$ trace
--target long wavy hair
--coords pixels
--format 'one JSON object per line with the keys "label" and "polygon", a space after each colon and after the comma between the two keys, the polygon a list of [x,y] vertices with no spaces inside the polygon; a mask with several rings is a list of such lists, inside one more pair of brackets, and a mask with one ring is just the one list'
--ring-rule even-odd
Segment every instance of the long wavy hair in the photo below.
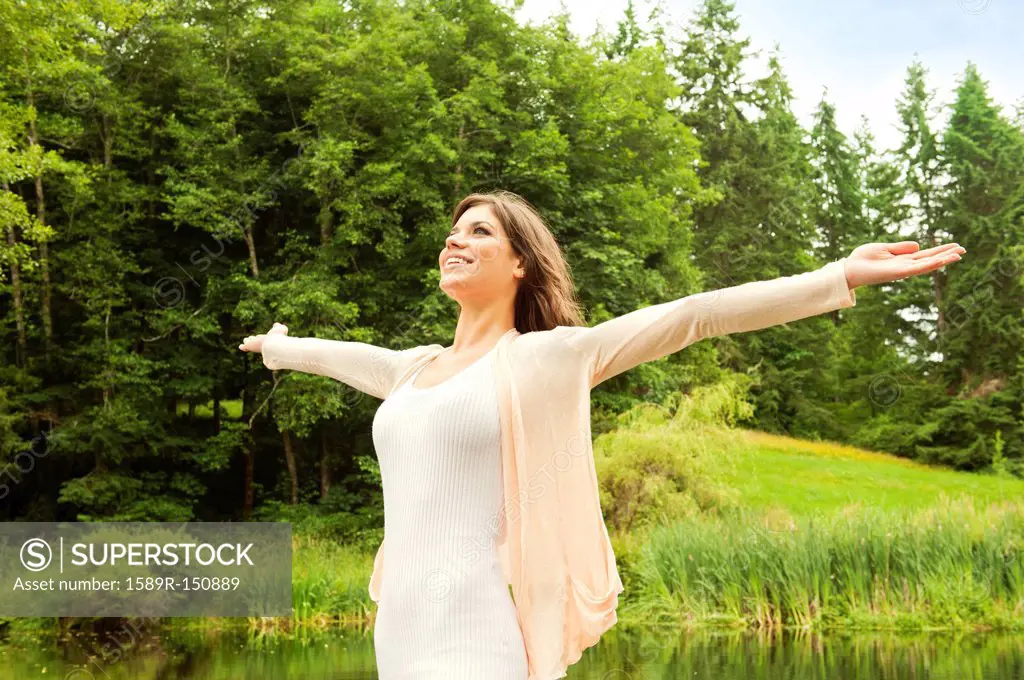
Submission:
{"label": "long wavy hair", "polygon": [[537,210],[525,198],[504,189],[483,193],[473,193],[462,199],[454,209],[452,220],[453,228],[466,209],[479,204],[487,204],[500,221],[515,253],[523,259],[525,275],[519,282],[514,305],[514,324],[519,333],[552,329],[558,326],[585,326],[582,307],[576,295],[568,264],[553,234]]}

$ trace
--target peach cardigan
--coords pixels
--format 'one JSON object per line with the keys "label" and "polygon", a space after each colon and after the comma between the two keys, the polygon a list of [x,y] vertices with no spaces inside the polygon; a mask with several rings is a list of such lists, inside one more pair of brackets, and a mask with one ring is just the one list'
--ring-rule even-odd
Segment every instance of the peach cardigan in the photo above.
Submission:
{"label": "peach cardigan", "polygon": [[[810,272],[727,287],[641,308],[593,326],[558,326],[550,330],[522,333],[510,328],[497,343],[492,358],[499,395],[504,503],[495,516],[493,529],[505,576],[510,585],[528,656],[530,680],[553,680],[567,676],[566,670],[617,621],[618,594],[624,591],[601,510],[591,440],[589,391],[598,384],[637,365],[664,357],[705,338],[756,330],[855,305],[855,297],[846,280],[843,258]],[[421,366],[445,349],[440,343],[396,350],[355,342],[268,335],[262,349],[264,363],[270,369],[286,368],[329,376],[383,400]],[[378,603],[387,542],[386,534],[375,556],[368,592]]]}

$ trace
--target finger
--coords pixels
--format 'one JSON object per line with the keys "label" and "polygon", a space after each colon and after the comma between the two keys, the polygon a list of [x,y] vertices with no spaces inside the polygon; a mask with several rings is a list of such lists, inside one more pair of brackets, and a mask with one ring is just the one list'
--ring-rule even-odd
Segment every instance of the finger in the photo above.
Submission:
{"label": "finger", "polygon": [[926,259],[943,253],[959,246],[956,244],[943,244],[941,245],[932,247],[918,252],[910,256],[913,259]]}
{"label": "finger", "polygon": [[930,257],[941,254],[950,250],[963,250],[961,246],[957,243],[951,243],[947,244],[944,244],[923,250],[911,255],[911,259],[917,259]]}
{"label": "finger", "polygon": [[955,252],[940,255],[920,261],[915,267],[916,273],[927,273],[938,269],[949,264],[961,260],[959,254]]}
{"label": "finger", "polygon": [[902,241],[897,243],[886,244],[886,249],[891,253],[899,255],[900,254],[904,254],[913,253],[919,249],[919,244],[915,241]]}

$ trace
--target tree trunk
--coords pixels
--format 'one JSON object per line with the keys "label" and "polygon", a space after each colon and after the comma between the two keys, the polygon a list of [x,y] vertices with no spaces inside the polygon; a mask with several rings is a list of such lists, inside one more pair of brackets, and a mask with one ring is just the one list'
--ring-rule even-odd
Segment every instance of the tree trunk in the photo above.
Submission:
{"label": "tree trunk", "polygon": [[[109,328],[111,309],[109,305],[107,306],[104,322],[104,349],[109,352],[110,344],[110,335]],[[102,392],[103,396],[103,403],[105,407],[108,404],[109,400],[112,395],[112,388],[108,385],[104,385]],[[176,413],[172,408],[172,416]]]}
{"label": "tree trunk", "polygon": [[259,275],[258,264],[254,241],[251,227],[245,227],[244,232],[245,240],[249,254],[251,271],[254,279],[258,279]]}
{"label": "tree trunk", "polygon": [[[256,218],[254,215],[250,224],[240,224],[239,227],[243,233],[249,256],[250,262],[250,269],[254,279],[259,279],[259,272],[257,255],[255,245],[253,229]],[[239,164],[242,164],[241,151],[241,145],[236,145],[235,150],[235,157]],[[225,68],[225,79],[230,70],[231,64],[230,53],[227,57]],[[231,124],[231,137],[237,137],[237,131],[233,121]],[[247,218],[245,222],[250,222]]]}
{"label": "tree trunk", "polygon": [[[42,284],[42,307],[41,314],[44,331],[44,352],[48,361],[51,352],[53,336],[51,307],[51,284],[48,263],[48,243],[45,238],[39,241],[40,265]],[[37,207],[37,218],[40,224],[46,225],[46,211],[45,196],[42,180],[42,169],[39,169],[34,179]],[[34,96],[32,80],[30,76],[26,76],[26,104],[34,108]],[[29,119],[29,140],[30,148],[37,145],[37,131],[34,119]],[[23,52],[23,57],[26,70],[26,74],[30,73],[27,48]]]}
{"label": "tree trunk", "polygon": [[330,208],[325,205],[321,209],[319,217],[319,225],[320,229],[321,245],[324,246],[328,245],[331,237],[331,215]]}
{"label": "tree trunk", "polygon": [[[10,263],[12,292],[16,329],[15,366],[22,367],[27,359],[27,337],[25,323],[19,263],[16,258],[12,258]],[[17,243],[16,226],[12,224],[7,235],[7,241],[12,253]],[[4,191],[9,191],[9,184],[4,180],[3,186]]]}
{"label": "tree trunk", "polygon": [[328,495],[330,484],[330,469],[328,459],[328,436],[325,428],[321,433],[321,449],[320,472],[320,495],[322,500]]}
{"label": "tree trunk", "polygon": [[242,513],[244,519],[248,520],[252,514],[254,503],[253,479],[254,475],[254,451],[249,449],[245,451],[244,490],[244,499]]}
{"label": "tree trunk", "polygon": [[285,456],[290,479],[290,484],[291,488],[290,495],[290,503],[294,505],[297,504],[297,494],[298,488],[297,469],[290,431],[289,433],[287,430],[282,432]]}
{"label": "tree trunk", "polygon": [[104,167],[108,169],[112,168],[112,152],[113,136],[108,116],[105,112],[102,118],[102,137],[104,161]]}
{"label": "tree trunk", "polygon": [[[249,430],[243,432],[242,441],[244,460],[243,492],[244,496],[242,512],[243,519],[250,520],[254,507],[254,440],[252,436],[253,423],[249,424]],[[253,402],[252,390],[244,388],[242,395],[242,421],[249,423],[252,415]],[[247,377],[247,385],[253,381]]]}
{"label": "tree trunk", "polygon": [[[462,168],[462,163],[460,159],[457,163],[455,170],[455,181],[454,188],[455,200],[461,200]],[[460,123],[458,138],[460,142],[465,138],[464,123]],[[459,144],[459,150],[461,151],[463,145]]]}

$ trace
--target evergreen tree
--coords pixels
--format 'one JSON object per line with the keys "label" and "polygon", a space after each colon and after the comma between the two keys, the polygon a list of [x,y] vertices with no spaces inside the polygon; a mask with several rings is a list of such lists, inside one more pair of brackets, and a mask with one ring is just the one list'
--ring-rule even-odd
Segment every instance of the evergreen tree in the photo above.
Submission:
{"label": "evergreen tree", "polygon": [[[744,82],[743,69],[750,40],[735,37],[740,28],[732,4],[721,0],[702,2],[675,62],[683,82],[683,120],[702,140],[701,182],[722,196],[715,204],[695,207],[694,258],[706,274],[706,289],[799,273],[820,266],[812,256],[814,225],[810,210],[813,188],[806,135],[791,110],[792,95],[777,54],[769,56],[769,74],[751,83]],[[834,329],[826,319],[816,319],[792,328],[775,328],[714,340],[724,366],[737,371],[758,371],[761,383],[752,390],[756,426],[772,431],[823,432],[838,437],[821,398],[829,381],[813,348],[828,348]]]}
{"label": "evergreen tree", "polygon": [[815,188],[815,204],[812,212],[822,244],[819,250],[819,257],[828,261],[844,256],[871,236],[864,220],[863,190],[859,175],[858,159],[846,136],[837,128],[835,117],[835,107],[823,96],[814,117],[814,124],[811,131],[811,141],[814,171],[812,180]]}
{"label": "evergreen tree", "polygon": [[948,273],[950,327],[939,343],[944,358],[943,367],[955,387],[969,391],[990,380],[1002,381],[1013,373],[1022,348],[1021,312],[1024,302],[1021,280],[1024,231],[1019,200],[1024,171],[1024,134],[1003,116],[987,94],[987,86],[972,63],[967,67],[956,93],[951,118],[942,139],[944,169],[949,179],[948,194],[943,204],[941,227],[956,242],[971,244],[972,257],[963,267]]}
{"label": "evergreen tree", "polygon": [[1019,358],[1022,352],[1024,296],[1024,222],[1021,218],[1021,185],[1024,180],[1024,136],[989,98],[986,84],[973,64],[968,64],[956,93],[949,122],[942,135],[941,154],[948,185],[941,208],[939,228],[957,242],[971,245],[971,257],[947,276],[946,331],[938,341],[943,358],[940,370],[951,393],[958,398],[929,414],[929,420],[936,424],[918,447],[920,457],[972,470],[991,464],[997,430],[1005,441],[1005,457],[1019,459],[1024,452],[1020,428]]}
{"label": "evergreen tree", "polygon": [[[901,183],[908,212],[902,238],[912,238],[926,248],[949,240],[950,236],[941,232],[940,224],[943,183],[939,143],[933,128],[936,110],[933,104],[935,93],[926,86],[927,71],[916,58],[908,68],[903,91],[896,105],[902,142],[894,152],[901,172]],[[906,338],[916,346],[916,352],[923,362],[934,363],[940,337],[946,332],[945,304],[946,274],[945,270],[937,270],[930,275],[930,281],[923,278],[888,286],[882,289],[894,295],[899,308],[906,311],[910,319],[904,327]]]}

